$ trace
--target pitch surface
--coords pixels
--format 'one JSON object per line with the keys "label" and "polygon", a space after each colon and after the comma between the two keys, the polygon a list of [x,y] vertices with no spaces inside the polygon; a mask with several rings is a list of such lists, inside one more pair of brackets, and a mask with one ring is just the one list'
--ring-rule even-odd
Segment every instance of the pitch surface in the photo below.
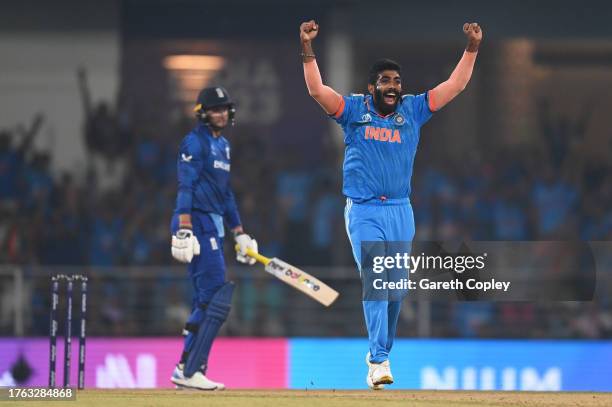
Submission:
{"label": "pitch surface", "polygon": [[[322,407],[431,406],[552,406],[558,407],[569,406],[612,406],[612,393],[527,392],[482,392],[460,391],[399,391],[387,390],[376,392],[372,391],[268,390],[228,390],[216,392],[204,392],[180,390],[152,390],[87,390],[78,392],[76,402],[52,402],[53,407],[75,407],[79,405],[98,407],[143,407],[147,406],[189,407],[216,406],[225,407],[252,406],[256,407],[271,406],[279,407],[283,406],[298,407],[307,406]],[[33,406],[28,402],[10,402],[6,405],[25,406]]]}

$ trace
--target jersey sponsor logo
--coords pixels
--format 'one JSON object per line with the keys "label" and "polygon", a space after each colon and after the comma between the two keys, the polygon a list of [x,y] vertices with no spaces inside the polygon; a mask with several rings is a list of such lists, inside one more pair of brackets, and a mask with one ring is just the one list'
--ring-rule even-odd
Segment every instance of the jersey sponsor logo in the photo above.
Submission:
{"label": "jersey sponsor logo", "polygon": [[181,155],[181,160],[185,162],[190,162],[192,160],[193,156],[191,155],[187,155],[183,153]]}
{"label": "jersey sponsor logo", "polygon": [[216,170],[217,168],[226,171],[230,172],[230,164],[222,161],[214,160],[213,165],[213,166]]}
{"label": "jersey sponsor logo", "polygon": [[401,138],[399,130],[395,129],[391,129],[380,127],[366,126],[365,131],[365,140],[373,140],[386,142],[393,143],[402,143]]}

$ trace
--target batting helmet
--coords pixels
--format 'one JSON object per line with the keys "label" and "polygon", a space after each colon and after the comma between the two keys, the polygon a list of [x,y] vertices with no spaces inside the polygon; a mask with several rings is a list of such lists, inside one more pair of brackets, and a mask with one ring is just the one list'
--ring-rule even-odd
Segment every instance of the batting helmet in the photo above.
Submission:
{"label": "batting helmet", "polygon": [[208,87],[200,91],[194,110],[198,119],[207,124],[208,120],[206,116],[206,110],[217,107],[228,106],[229,120],[232,125],[234,124],[235,108],[233,100],[230,97],[227,91],[222,87]]}

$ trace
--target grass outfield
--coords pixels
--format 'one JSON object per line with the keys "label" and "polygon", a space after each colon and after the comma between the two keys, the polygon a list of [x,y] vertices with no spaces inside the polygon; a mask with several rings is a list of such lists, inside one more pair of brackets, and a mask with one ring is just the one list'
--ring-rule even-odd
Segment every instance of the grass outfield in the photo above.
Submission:
{"label": "grass outfield", "polygon": [[[612,406],[612,393],[527,392],[420,391],[338,391],[268,390],[228,390],[216,392],[205,392],[181,390],[84,390],[77,393],[77,401],[53,402],[52,407],[74,407],[78,405],[100,407],[133,407],[150,406],[193,407],[224,406],[230,407],[245,406],[294,406],[347,407],[360,406],[369,407],[382,405],[387,406],[553,406]],[[0,407],[6,405],[32,407],[31,402],[0,402]]]}

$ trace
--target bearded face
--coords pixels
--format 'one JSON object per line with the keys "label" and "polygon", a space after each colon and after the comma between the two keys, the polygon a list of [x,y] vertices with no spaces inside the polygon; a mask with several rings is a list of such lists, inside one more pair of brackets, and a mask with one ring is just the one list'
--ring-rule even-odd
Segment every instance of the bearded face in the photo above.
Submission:
{"label": "bearded face", "polygon": [[376,85],[368,85],[370,92],[373,96],[375,107],[382,115],[387,115],[395,111],[401,95],[401,78],[398,71],[391,70],[385,70],[380,73],[377,80]]}

